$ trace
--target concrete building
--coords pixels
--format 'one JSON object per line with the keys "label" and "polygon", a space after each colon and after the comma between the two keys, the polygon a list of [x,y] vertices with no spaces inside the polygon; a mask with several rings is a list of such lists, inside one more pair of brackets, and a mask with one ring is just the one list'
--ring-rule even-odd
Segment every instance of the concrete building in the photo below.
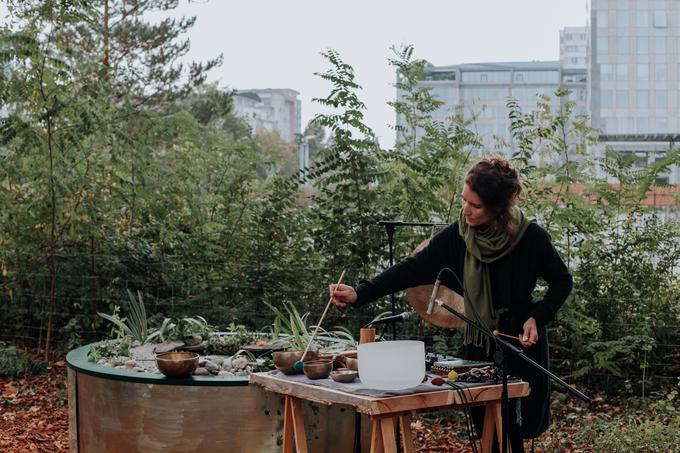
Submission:
{"label": "concrete building", "polygon": [[[661,157],[680,140],[680,103],[678,86],[680,82],[680,3],[673,0],[592,0],[589,29],[590,39],[588,64],[589,108],[593,127],[603,130],[599,144],[593,151],[598,157],[604,153],[605,147],[637,156],[639,166],[648,165]],[[661,176],[661,182],[680,183],[680,173],[677,167],[669,173]]]}
{"label": "concrete building", "polygon": [[[506,63],[491,63],[428,67],[421,85],[432,88],[433,94],[446,103],[435,115],[435,119],[443,120],[453,113],[464,113],[468,118],[471,112],[480,112],[475,123],[486,149],[493,147],[499,137],[505,139],[509,146],[495,149],[511,151],[515,145],[509,139],[507,113],[505,107],[507,95],[517,98],[524,109],[534,108],[537,94],[552,94],[559,84],[572,89],[570,99],[576,103],[576,114],[589,114],[593,128],[601,129],[600,142],[589,151],[593,157],[602,157],[608,148],[637,157],[637,165],[641,167],[660,159],[680,141],[680,3],[676,0],[592,0],[586,27],[567,27],[560,31],[559,61]],[[661,182],[680,184],[680,170],[676,167],[659,178]],[[403,124],[403,119],[397,117],[397,124]]]}
{"label": "concrete building", "polygon": [[278,132],[283,139],[290,142],[295,141],[301,133],[301,103],[298,98],[299,92],[291,89],[250,89],[234,91],[234,109],[237,115],[242,116],[254,130],[261,129]]}
{"label": "concrete building", "polygon": [[[475,119],[473,126],[487,149],[494,148],[498,152],[510,153],[514,146],[510,132],[507,103],[510,97],[516,99],[523,111],[530,111],[535,107],[538,95],[546,95],[551,97],[551,107],[558,110],[560,99],[552,95],[560,85],[567,85],[572,91],[569,99],[577,102],[576,111],[583,114],[587,112],[585,49],[574,60],[568,59],[568,68],[564,68],[561,61],[542,61],[466,64],[447,66],[429,66],[426,70],[423,81],[418,85],[430,88],[433,95],[445,103],[431,115],[435,120],[444,121],[453,115],[462,115],[467,119]],[[405,126],[404,118],[397,117],[397,125]],[[404,138],[397,136],[398,141]]]}

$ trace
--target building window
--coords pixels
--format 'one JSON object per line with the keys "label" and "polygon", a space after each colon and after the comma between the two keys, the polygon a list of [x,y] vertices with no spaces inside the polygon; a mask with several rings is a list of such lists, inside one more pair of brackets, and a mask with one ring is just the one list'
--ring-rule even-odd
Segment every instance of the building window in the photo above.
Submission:
{"label": "building window", "polygon": [[647,64],[638,64],[636,65],[637,71],[637,80],[642,81],[650,80],[649,79],[649,65]]}
{"label": "building window", "polygon": [[596,11],[596,17],[597,27],[599,28],[604,27],[608,27],[608,10],[600,10]]}
{"label": "building window", "polygon": [[604,36],[606,37],[598,37],[596,42],[597,48],[597,54],[606,54],[609,52],[608,45],[608,37]]}
{"label": "building window", "polygon": [[619,10],[617,13],[617,27],[628,27],[629,25],[629,11],[627,10]]}
{"label": "building window", "polygon": [[613,80],[613,76],[612,65],[610,64],[602,64],[601,63],[600,68],[601,81],[609,81]]}
{"label": "building window", "polygon": [[628,108],[628,91],[624,90],[616,90],[616,108],[619,109],[623,109]]}
{"label": "building window", "polygon": [[524,79],[524,74],[521,72],[515,72],[514,75],[514,80],[518,82],[522,82]]}
{"label": "building window", "polygon": [[646,36],[638,36],[636,39],[636,48],[637,54],[648,54],[649,52],[649,38]]}
{"label": "building window", "polygon": [[649,12],[647,11],[637,11],[636,14],[636,26],[639,27],[648,27],[649,25]]}
{"label": "building window", "polygon": [[630,47],[629,45],[630,41],[630,37],[626,36],[622,36],[617,38],[617,53],[620,55],[626,55],[630,53]]}
{"label": "building window", "polygon": [[658,81],[665,81],[668,79],[667,74],[667,65],[665,64],[655,64],[654,69],[654,79]]}
{"label": "building window", "polygon": [[649,132],[648,119],[647,117],[638,117],[636,121],[636,129],[638,133],[645,134]]}
{"label": "building window", "polygon": [[479,82],[502,83],[506,83],[510,82],[510,71],[494,71],[488,72],[470,71],[468,72],[463,72],[461,78],[462,82]]}
{"label": "building window", "polygon": [[655,90],[655,108],[658,110],[665,110],[668,108],[667,95],[667,91],[665,90]]}
{"label": "building window", "polygon": [[619,81],[625,81],[629,78],[627,76],[628,74],[628,68],[627,64],[617,64],[616,67],[616,80]]}
{"label": "building window", "polygon": [[655,124],[654,133],[667,133],[668,131],[668,123],[667,118],[663,117],[657,117],[654,122]]}
{"label": "building window", "polygon": [[619,125],[620,129],[620,133],[634,133],[633,117],[625,117],[620,119],[620,123]]}
{"label": "building window", "polygon": [[600,94],[600,107],[603,109],[609,109],[613,108],[613,90],[602,90]]}
{"label": "building window", "polygon": [[579,39],[582,41],[586,40],[586,34],[579,34]]}
{"label": "building window", "polygon": [[649,108],[649,90],[637,90],[636,94],[637,100],[637,106],[635,106],[639,109],[643,109]]}
{"label": "building window", "polygon": [[605,122],[605,133],[610,134],[617,134],[618,132],[618,124],[617,118],[604,118]]}
{"label": "building window", "polygon": [[654,53],[658,55],[666,54],[666,40],[665,36],[657,36],[653,38],[654,48]]}
{"label": "building window", "polygon": [[666,11],[664,10],[655,10],[653,15],[654,19],[654,27],[657,28],[663,28],[667,27],[666,15]]}

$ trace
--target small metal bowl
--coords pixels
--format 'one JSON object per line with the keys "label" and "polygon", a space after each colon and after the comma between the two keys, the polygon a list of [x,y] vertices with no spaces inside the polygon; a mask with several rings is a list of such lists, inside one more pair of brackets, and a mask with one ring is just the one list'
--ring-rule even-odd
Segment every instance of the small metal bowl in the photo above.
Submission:
{"label": "small metal bowl", "polygon": [[306,377],[313,380],[318,379],[324,379],[328,377],[332,369],[332,360],[313,360],[315,361],[304,362],[303,367],[303,371]]}
{"label": "small metal bowl", "polygon": [[[276,369],[287,375],[297,374],[301,373],[295,369],[295,363],[300,360],[304,351],[285,351],[281,352],[273,352],[273,362]],[[316,351],[309,350],[306,355],[304,362],[316,360],[318,356]]]}
{"label": "small metal bowl", "polygon": [[196,352],[167,352],[156,355],[155,359],[158,369],[166,376],[172,378],[180,378],[190,376],[197,367],[199,356]]}
{"label": "small metal bowl", "polygon": [[330,374],[331,379],[337,382],[344,383],[350,383],[354,381],[358,375],[358,371],[350,370],[346,370],[340,370],[332,371]]}

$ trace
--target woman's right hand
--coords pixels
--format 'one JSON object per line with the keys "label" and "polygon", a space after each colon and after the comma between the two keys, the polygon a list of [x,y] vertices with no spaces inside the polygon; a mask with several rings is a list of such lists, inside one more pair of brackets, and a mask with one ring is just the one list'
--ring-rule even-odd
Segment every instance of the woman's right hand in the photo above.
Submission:
{"label": "woman's right hand", "polygon": [[343,284],[337,285],[332,283],[329,287],[329,292],[332,299],[333,304],[339,307],[345,307],[348,303],[351,304],[355,303],[357,299],[357,294],[353,287]]}

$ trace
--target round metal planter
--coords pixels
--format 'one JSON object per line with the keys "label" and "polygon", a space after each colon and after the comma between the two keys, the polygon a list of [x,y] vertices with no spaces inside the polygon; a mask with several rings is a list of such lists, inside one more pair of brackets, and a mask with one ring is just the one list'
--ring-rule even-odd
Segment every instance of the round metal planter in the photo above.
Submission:
{"label": "round metal planter", "polygon": [[[170,379],[161,375],[109,368],[87,362],[89,345],[71,351],[67,356],[68,372],[70,451],[74,453],[191,452],[195,451],[264,453],[281,451],[283,420],[283,397],[249,384],[247,377],[192,377],[180,379]],[[355,416],[351,408],[339,406],[326,406],[309,403],[303,407],[310,452],[353,452]]]}

